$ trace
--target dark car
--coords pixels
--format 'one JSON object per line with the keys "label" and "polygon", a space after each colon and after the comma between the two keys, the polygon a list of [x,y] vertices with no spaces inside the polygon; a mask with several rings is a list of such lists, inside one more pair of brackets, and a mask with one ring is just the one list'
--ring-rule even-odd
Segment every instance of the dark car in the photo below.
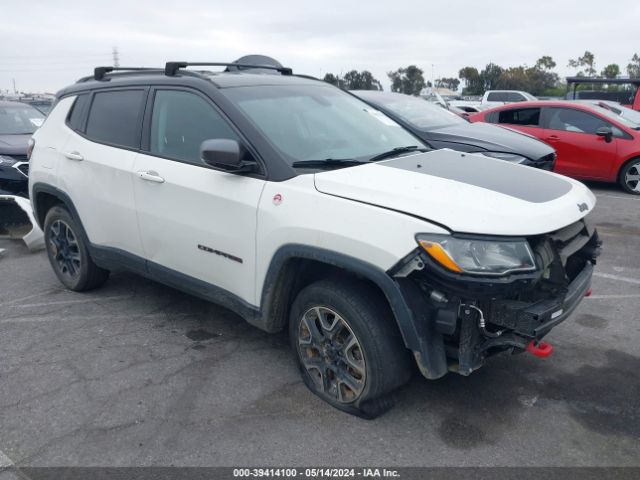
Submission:
{"label": "dark car", "polygon": [[17,102],[0,101],[0,193],[24,196],[28,196],[28,157],[27,153],[30,139],[32,134],[42,123],[45,117],[41,112],[29,105]]}
{"label": "dark car", "polygon": [[446,148],[459,151],[479,153],[490,157],[552,171],[555,161],[555,150],[548,145],[530,136],[492,125],[470,123],[454,113],[419,98],[403,94],[374,91],[355,90],[351,93],[386,114],[435,149]]}

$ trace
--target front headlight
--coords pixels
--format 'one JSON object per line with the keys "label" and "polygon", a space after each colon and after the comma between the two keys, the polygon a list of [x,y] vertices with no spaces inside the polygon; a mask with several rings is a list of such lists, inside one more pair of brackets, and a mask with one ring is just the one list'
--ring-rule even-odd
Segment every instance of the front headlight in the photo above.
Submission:
{"label": "front headlight", "polygon": [[526,240],[490,240],[454,237],[449,235],[419,234],[416,238],[420,246],[440,265],[453,272],[476,275],[503,275],[514,272],[528,272],[535,271],[536,267],[532,251]]}
{"label": "front headlight", "polygon": [[474,152],[488,157],[506,161],[513,163],[519,164],[527,161],[527,158],[521,155],[516,154],[499,152],[482,151],[480,152]]}

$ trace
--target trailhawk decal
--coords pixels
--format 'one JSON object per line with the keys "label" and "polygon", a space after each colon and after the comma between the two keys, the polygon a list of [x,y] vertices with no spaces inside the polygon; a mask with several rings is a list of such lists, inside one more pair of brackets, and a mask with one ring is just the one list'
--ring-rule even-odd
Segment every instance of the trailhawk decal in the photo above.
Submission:
{"label": "trailhawk decal", "polygon": [[452,180],[487,189],[533,203],[544,203],[560,198],[571,190],[572,184],[561,178],[533,168],[510,164],[504,161],[487,158],[481,155],[458,154],[454,155],[413,155],[381,162],[377,165],[396,168]]}

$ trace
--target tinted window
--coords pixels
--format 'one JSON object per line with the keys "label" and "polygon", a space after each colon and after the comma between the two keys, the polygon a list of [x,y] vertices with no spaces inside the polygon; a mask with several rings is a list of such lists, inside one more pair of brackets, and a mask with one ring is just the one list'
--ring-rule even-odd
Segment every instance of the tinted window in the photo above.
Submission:
{"label": "tinted window", "polygon": [[548,126],[549,129],[580,133],[594,134],[601,127],[613,127],[613,125],[601,118],[583,111],[567,108],[551,108],[549,117]]}
{"label": "tinted window", "polygon": [[203,141],[209,139],[230,139],[239,140],[237,136],[219,113],[205,100],[198,95],[187,92],[166,90],[156,92],[152,116],[150,146],[150,153],[198,164],[203,164],[200,155],[200,146]]}
{"label": "tinted window", "polygon": [[488,94],[487,101],[497,101],[502,102],[507,101],[507,96],[505,93],[501,92],[492,92]]}
{"label": "tinted window", "polygon": [[86,131],[87,136],[99,142],[134,148],[139,146],[138,130],[139,126],[139,116],[144,95],[144,90],[122,90],[96,93],[93,100],[89,114]]}
{"label": "tinted window", "polygon": [[84,111],[89,99],[89,94],[84,94],[78,96],[74,102],[68,116],[68,121],[67,123],[69,127],[75,130],[81,130],[83,126],[81,123],[84,116]]}
{"label": "tinted window", "polygon": [[513,109],[500,111],[498,117],[498,123],[502,123],[527,126],[538,126],[540,117],[540,108],[525,108],[521,109]]}

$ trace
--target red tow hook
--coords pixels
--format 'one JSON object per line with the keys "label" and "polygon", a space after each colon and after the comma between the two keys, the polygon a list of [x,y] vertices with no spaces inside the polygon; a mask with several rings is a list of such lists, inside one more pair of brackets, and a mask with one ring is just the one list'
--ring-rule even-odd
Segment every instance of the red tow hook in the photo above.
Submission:
{"label": "red tow hook", "polygon": [[585,297],[590,297],[592,294],[592,290],[590,287],[585,293]]}
{"label": "red tow hook", "polygon": [[539,342],[532,340],[527,346],[526,351],[537,357],[544,358],[549,357],[553,352],[553,348],[551,344],[544,342]]}

